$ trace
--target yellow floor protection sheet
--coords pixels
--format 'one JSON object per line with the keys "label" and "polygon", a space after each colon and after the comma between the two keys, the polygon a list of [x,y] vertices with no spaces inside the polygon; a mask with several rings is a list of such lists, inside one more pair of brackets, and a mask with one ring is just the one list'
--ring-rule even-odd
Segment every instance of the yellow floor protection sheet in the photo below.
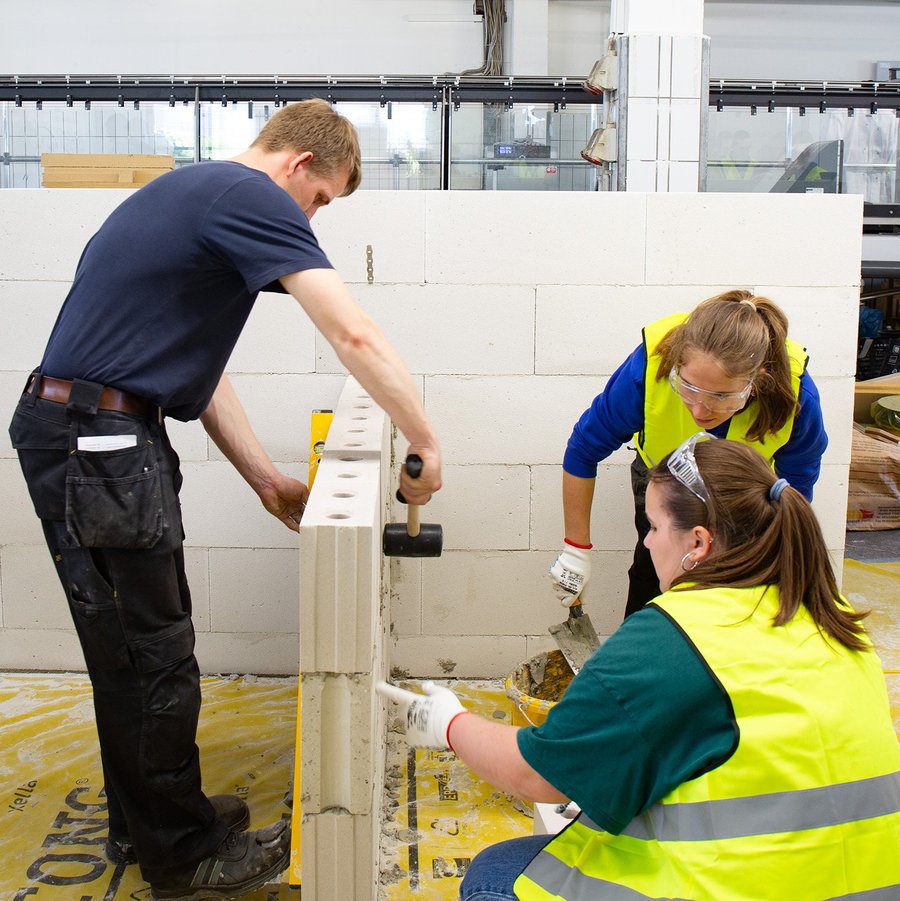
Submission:
{"label": "yellow floor protection sheet", "polygon": [[[7,901],[147,901],[151,893],[136,866],[115,866],[104,859],[103,845],[107,832],[107,817],[89,681],[83,674],[0,674],[0,789],[4,806],[0,834],[0,899]],[[297,697],[297,678],[241,677],[207,677],[202,680],[203,701],[198,736],[206,792],[210,794],[233,793],[245,798],[251,810],[251,830],[289,813],[284,800],[292,774]],[[286,884],[286,873],[282,885],[270,885],[246,897],[252,901],[299,900],[300,891]]]}
{"label": "yellow floor protection sheet", "polygon": [[[379,898],[388,901],[407,899],[456,899],[462,877],[475,854],[486,846],[510,838],[532,834],[533,824],[530,807],[478,780],[452,753],[408,748],[404,738],[401,718],[391,715],[387,751],[387,784],[382,819]],[[447,682],[468,709],[502,723],[511,723],[512,706],[500,682]],[[420,682],[401,682],[401,686],[420,692]]]}
{"label": "yellow floor protection sheet", "polygon": [[856,609],[872,611],[863,623],[871,635],[885,671],[895,730],[900,736],[900,562],[876,563],[863,563],[850,559],[845,559],[844,564],[842,589],[844,594]]}

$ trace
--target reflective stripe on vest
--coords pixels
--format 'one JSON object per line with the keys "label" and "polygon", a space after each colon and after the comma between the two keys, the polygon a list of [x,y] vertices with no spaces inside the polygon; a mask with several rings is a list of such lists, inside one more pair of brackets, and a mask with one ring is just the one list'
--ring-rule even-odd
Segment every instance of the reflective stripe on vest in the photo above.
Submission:
{"label": "reflective stripe on vest", "polygon": [[614,836],[583,815],[548,844],[515,882],[516,896],[524,901],[675,899],[690,901],[827,901],[831,899],[898,901],[900,892],[900,754],[880,662],[873,651],[855,652],[822,637],[804,607],[785,626],[771,626],[779,604],[777,588],[697,589],[668,590],[653,602],[685,636],[718,679],[732,704],[740,738],[732,756],[717,767],[679,785]]}
{"label": "reflective stripe on vest", "polygon": [[[627,887],[601,878],[590,876],[567,866],[551,854],[542,850],[528,866],[528,874],[534,885],[528,894],[521,894],[518,881],[515,888],[517,897],[521,899],[539,899],[545,901],[552,899],[564,899],[570,901],[657,901],[658,895],[651,896]],[[833,895],[824,901],[897,901],[899,886],[895,885],[869,890]],[[764,886],[760,886],[749,896],[756,899],[771,897]],[[692,899],[667,895],[663,901],[692,901]]]}
{"label": "reflective stripe on vest", "polygon": [[[634,436],[637,449],[646,464],[652,466],[699,429],[690,412],[682,400],[671,388],[667,379],[657,380],[660,361],[658,345],[669,332],[688,318],[688,314],[678,313],[659,320],[645,327],[643,333],[647,361],[644,382],[644,422],[642,430]],[[752,397],[749,404],[730,418],[726,438],[752,446],[770,462],[776,451],[787,443],[793,430],[794,418],[793,412],[776,433],[766,434],[762,441],[748,439],[747,434],[758,414],[758,402]],[[794,397],[799,398],[800,379],[805,369],[808,358],[804,348],[792,339],[786,339],[786,345],[791,371],[791,385]]]}
{"label": "reflective stripe on vest", "polygon": [[[900,812],[900,771],[872,778],[818,788],[712,801],[655,805],[632,821],[621,834],[644,840],[669,841],[697,841],[799,831],[836,825]],[[597,832],[606,832],[582,813],[579,823]]]}

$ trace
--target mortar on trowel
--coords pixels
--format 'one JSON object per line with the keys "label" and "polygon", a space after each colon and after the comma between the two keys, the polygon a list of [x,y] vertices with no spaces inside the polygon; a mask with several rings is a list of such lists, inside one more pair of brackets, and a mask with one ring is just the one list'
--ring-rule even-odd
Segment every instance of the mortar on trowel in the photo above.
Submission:
{"label": "mortar on trowel", "polygon": [[512,715],[512,723],[519,726],[538,725],[544,722],[550,710],[561,697],[575,675],[560,650],[555,649],[540,653],[520,665],[516,669],[507,679],[505,685],[506,696],[512,700],[514,707]]}

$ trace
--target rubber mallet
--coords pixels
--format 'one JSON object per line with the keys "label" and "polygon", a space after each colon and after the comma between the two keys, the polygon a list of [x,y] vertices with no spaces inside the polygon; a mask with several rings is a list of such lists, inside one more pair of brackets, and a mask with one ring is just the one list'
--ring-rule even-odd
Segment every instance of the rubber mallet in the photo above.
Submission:
{"label": "rubber mallet", "polygon": [[[385,556],[418,557],[437,557],[441,555],[443,539],[441,524],[422,524],[419,520],[419,505],[409,504],[406,523],[392,523],[385,526],[383,533],[383,552]],[[423,468],[423,461],[417,454],[409,454],[406,460],[406,470],[412,479],[418,478]],[[407,503],[398,489],[397,498],[401,503]]]}

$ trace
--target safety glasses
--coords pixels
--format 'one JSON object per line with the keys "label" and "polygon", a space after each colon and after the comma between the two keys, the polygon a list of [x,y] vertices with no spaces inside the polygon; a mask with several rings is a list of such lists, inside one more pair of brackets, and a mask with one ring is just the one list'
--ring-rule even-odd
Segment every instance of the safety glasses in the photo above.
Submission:
{"label": "safety glasses", "polygon": [[698,441],[706,439],[713,439],[717,437],[707,432],[698,432],[685,441],[669,455],[667,466],[672,475],[693,494],[708,505],[709,499],[709,493],[706,485],[698,469],[694,453],[694,449]]}
{"label": "safety glasses", "polygon": [[741,391],[732,393],[721,393],[708,391],[697,387],[682,378],[679,371],[673,367],[669,373],[669,382],[672,389],[688,407],[701,403],[709,412],[733,412],[742,408],[746,403],[752,390],[753,380],[751,379]]}

